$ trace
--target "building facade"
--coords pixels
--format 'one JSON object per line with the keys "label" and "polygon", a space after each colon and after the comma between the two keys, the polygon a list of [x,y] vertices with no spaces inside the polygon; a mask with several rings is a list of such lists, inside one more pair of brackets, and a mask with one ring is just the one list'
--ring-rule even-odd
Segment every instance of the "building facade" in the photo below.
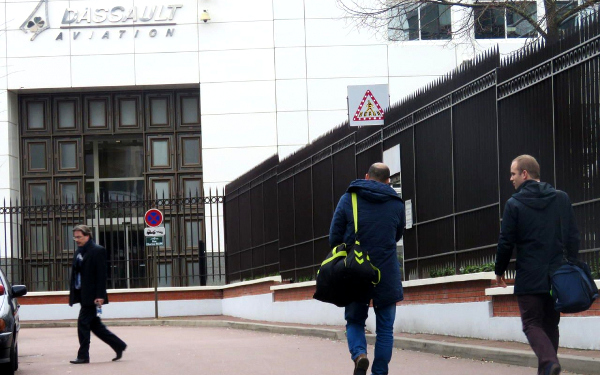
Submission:
{"label": "building facade", "polygon": [[[347,85],[388,83],[392,104],[447,72],[482,49],[498,44],[503,53],[521,47],[525,39],[511,38],[507,14],[504,18],[505,33],[495,32],[490,38],[467,41],[447,41],[448,23],[459,22],[460,13],[441,16],[433,29],[426,21],[430,10],[420,9],[409,19],[401,19],[379,34],[369,29],[359,29],[332,0],[277,0],[239,1],[179,0],[173,3],[156,0],[46,0],[24,1],[0,1],[0,173],[0,199],[27,206],[36,206],[187,197],[220,187],[275,153],[282,159],[347,119],[346,94]],[[36,289],[47,289],[50,281],[68,273],[69,251],[73,251],[69,234],[74,224],[90,218],[81,212],[64,221],[65,212],[56,211],[40,216],[39,212],[14,218],[4,216],[0,244],[2,257],[39,260],[39,251],[43,260],[63,262],[55,267],[26,268],[36,279],[46,282]],[[203,207],[170,221],[171,240],[197,257],[197,239],[210,234],[211,241],[206,240],[207,251],[223,251],[220,215],[205,221]],[[110,231],[116,242],[141,241],[141,214],[114,214],[109,210],[94,215],[96,236],[101,238],[102,228],[114,222],[124,227]],[[170,278],[194,269],[183,261],[164,263],[165,285],[173,284]],[[118,259],[127,265],[137,256],[145,260],[148,255],[138,255],[127,245]],[[409,23],[419,30],[398,37],[397,23]],[[115,283],[117,287],[132,287],[133,283]],[[52,248],[53,254],[43,255],[43,248]],[[131,278],[129,264],[124,276]],[[18,236],[23,244],[14,244]],[[60,288],[61,282],[49,289]]]}

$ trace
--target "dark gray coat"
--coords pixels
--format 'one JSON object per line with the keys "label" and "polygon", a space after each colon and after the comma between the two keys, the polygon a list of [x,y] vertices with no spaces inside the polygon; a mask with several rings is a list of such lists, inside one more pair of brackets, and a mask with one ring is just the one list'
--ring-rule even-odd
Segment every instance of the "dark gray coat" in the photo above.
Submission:
{"label": "dark gray coat", "polygon": [[507,270],[515,245],[517,249],[516,263],[515,294],[535,294],[550,293],[550,277],[560,266],[564,257],[564,247],[567,251],[568,258],[577,259],[580,239],[571,203],[567,194],[561,191],[556,190],[548,183],[526,180],[506,203],[503,216],[500,235],[498,243],[495,270],[496,275],[501,275]]}
{"label": "dark gray coat", "polygon": [[[82,247],[78,247],[74,254],[72,266],[70,287],[69,306],[79,302],[83,306],[94,306],[94,300],[98,298],[104,299],[104,304],[108,304],[108,299],[106,290],[107,270],[107,258],[106,251],[102,246],[98,245],[91,239]],[[76,267],[75,269],[77,254],[84,253],[81,272],[81,290],[75,290]]]}

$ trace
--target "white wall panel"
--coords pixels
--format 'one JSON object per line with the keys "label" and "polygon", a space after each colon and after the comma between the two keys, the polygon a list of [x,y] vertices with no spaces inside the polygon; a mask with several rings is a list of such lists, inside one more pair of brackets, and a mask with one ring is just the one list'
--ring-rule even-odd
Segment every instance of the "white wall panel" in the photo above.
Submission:
{"label": "white wall panel", "polygon": [[199,2],[199,8],[200,12],[206,8],[212,20],[208,22],[218,23],[242,21],[248,21],[273,20],[273,9],[272,0],[255,0],[251,1],[237,0],[222,0],[214,1],[204,0]]}
{"label": "white wall panel", "polygon": [[134,54],[123,55],[75,56],[71,57],[72,69],[72,83],[73,87],[107,86],[116,86],[135,85]]}
{"label": "white wall panel", "polygon": [[[85,55],[108,54],[130,54],[134,53],[134,39],[135,33],[132,27],[122,29],[126,32],[121,34],[118,29],[94,29],[72,30],[65,30],[65,38],[70,39],[71,51],[71,55]],[[101,39],[107,30],[109,33],[109,39]],[[138,36],[138,38],[150,38],[145,32],[143,36]]]}
{"label": "white wall panel", "polygon": [[387,47],[383,45],[377,46],[348,46],[326,47],[311,47],[307,48],[307,66],[308,78],[360,77],[383,76],[387,76],[388,72],[387,61]]}
{"label": "white wall panel", "polygon": [[277,111],[290,111],[307,110],[307,96],[306,79],[301,79],[297,80],[276,80]]}
{"label": "white wall panel", "polygon": [[387,77],[352,78],[324,79],[310,79],[307,81],[308,91],[308,110],[338,110],[347,109],[347,85],[385,84],[387,83]]}
{"label": "white wall panel", "polygon": [[306,19],[306,46],[332,46],[355,45],[372,45],[381,44],[386,45],[383,41],[378,40],[371,29],[359,28],[351,21],[346,19]]}
{"label": "white wall panel", "polygon": [[296,48],[275,48],[275,71],[277,79],[285,79],[306,78],[306,55],[304,47],[300,47]]}
{"label": "white wall panel", "polygon": [[457,66],[455,52],[454,48],[445,47],[441,44],[397,44],[389,46],[389,66],[390,76],[407,76],[430,75],[442,75],[453,69]]}
{"label": "white wall panel", "polygon": [[255,81],[253,82],[208,83],[201,84],[201,96],[200,94],[202,113],[206,115],[213,114],[259,113],[257,112],[275,112],[275,81]]}
{"label": "white wall panel", "polygon": [[300,19],[304,18],[304,0],[273,0],[273,5],[274,19]]}
{"label": "white wall panel", "polygon": [[[2,126],[6,126],[8,142],[7,154],[18,159],[20,158],[19,142],[19,129],[18,125],[9,122]],[[16,186],[12,186],[13,188]],[[18,173],[18,168],[17,171]]]}
{"label": "white wall panel", "polygon": [[32,34],[26,34],[19,30],[8,30],[6,33],[7,42],[6,57],[25,57],[48,56],[54,56],[69,55],[70,51],[70,40],[68,30],[63,31],[63,40],[55,40],[58,33],[53,30],[47,30],[38,35],[34,41],[29,40]]}
{"label": "white wall panel", "polygon": [[308,130],[308,115],[306,111],[300,111],[296,112],[277,112],[277,132],[278,146],[287,145],[307,144],[309,135]]}
{"label": "white wall panel", "polygon": [[18,124],[19,116],[19,110],[18,97],[15,93],[11,91],[6,91],[7,97],[3,96],[2,99],[8,101],[7,112],[7,119],[10,123],[14,124]]}
{"label": "white wall panel", "polygon": [[[19,158],[7,155],[0,155],[0,176],[3,176],[0,179],[0,189],[9,189],[14,188],[19,186],[19,164]],[[4,125],[7,123],[0,123],[0,125]]]}
{"label": "white wall panel", "polygon": [[[312,18],[341,18],[347,15],[341,8],[337,6],[336,1],[310,0],[305,0],[305,13],[307,19]],[[343,0],[348,3],[352,1],[347,0]]]}
{"label": "white wall panel", "polygon": [[346,110],[340,110],[336,111],[308,111],[309,127],[309,141],[312,141],[321,136],[330,130],[340,125],[348,119]]}
{"label": "white wall panel", "polygon": [[[139,30],[138,37],[134,39],[135,43],[135,53],[172,52],[198,51],[198,28],[196,24],[187,24],[185,25],[150,27],[134,27],[133,35]],[[151,30],[156,30],[156,36],[152,37],[150,35]],[[172,32],[172,36],[167,36],[170,29]]]}
{"label": "white wall panel", "polygon": [[217,82],[240,81],[263,80],[272,80],[275,78],[274,55],[274,49],[254,49],[250,50],[210,51],[200,52],[199,56],[200,62],[200,80],[202,83]]}
{"label": "white wall panel", "polygon": [[275,47],[292,47],[303,46],[306,44],[305,37],[305,27],[303,18],[298,20],[278,20],[274,21],[274,39]]}
{"label": "white wall panel", "polygon": [[277,146],[272,146],[268,147],[223,148],[215,149],[203,149],[203,175],[205,183],[224,182],[229,182],[240,176],[268,158],[277,153]]}
{"label": "white wall panel", "polygon": [[259,146],[275,146],[277,143],[277,130],[276,117],[274,112],[270,113],[243,114],[221,115],[202,115],[202,144],[203,150],[214,148]]}
{"label": "white wall panel", "polygon": [[199,47],[200,51],[211,50],[245,49],[270,48],[274,46],[273,35],[273,23],[269,21],[255,21],[253,22],[209,23],[206,24],[202,23],[198,24],[199,34]]}
{"label": "white wall panel", "polygon": [[139,85],[180,84],[195,84],[199,83],[198,52],[179,52],[177,53],[167,53],[135,54],[135,83]]}
{"label": "white wall panel", "polygon": [[[7,58],[7,84],[9,89],[46,88],[59,88],[71,86],[71,61],[69,56],[63,56],[59,57],[14,58]],[[52,75],[47,73],[52,71]]]}

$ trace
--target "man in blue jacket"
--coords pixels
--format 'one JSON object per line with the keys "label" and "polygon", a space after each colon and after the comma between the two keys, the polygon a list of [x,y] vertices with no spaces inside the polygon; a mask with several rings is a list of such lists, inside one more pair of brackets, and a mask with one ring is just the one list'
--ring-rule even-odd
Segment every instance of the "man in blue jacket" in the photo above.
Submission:
{"label": "man in blue jacket", "polygon": [[567,251],[567,257],[576,260],[579,249],[579,236],[571,203],[567,194],[556,190],[548,183],[540,182],[540,168],[535,158],[529,155],[521,155],[513,160],[511,167],[511,179],[516,191],[505,205],[497,251],[495,272],[499,286],[506,287],[504,276],[512,255],[513,247],[517,247],[514,293],[517,297],[524,332],[533,350],[538,358],[538,375],[560,375],[561,369],[557,356],[559,341],[559,327],[560,313],[554,309],[554,303],[550,293],[550,277],[561,265],[564,253],[563,246]]}
{"label": "man in blue jacket", "polygon": [[336,208],[330,229],[329,241],[332,248],[342,243],[351,244],[355,242],[355,234],[351,193],[357,193],[358,233],[362,249],[368,252],[372,264],[381,270],[381,281],[375,286],[370,295],[364,297],[364,302],[354,302],[345,308],[345,313],[347,338],[351,357],[355,364],[354,375],[365,375],[369,365],[365,332],[365,322],[368,315],[369,303],[372,298],[376,319],[376,340],[372,374],[377,375],[388,374],[388,364],[391,359],[393,344],[393,328],[396,312],[396,302],[403,300],[400,268],[397,256],[397,243],[402,236],[405,224],[404,202],[389,185],[390,171],[384,163],[375,163],[369,169],[364,180],[359,179],[352,182],[346,192],[341,198]]}

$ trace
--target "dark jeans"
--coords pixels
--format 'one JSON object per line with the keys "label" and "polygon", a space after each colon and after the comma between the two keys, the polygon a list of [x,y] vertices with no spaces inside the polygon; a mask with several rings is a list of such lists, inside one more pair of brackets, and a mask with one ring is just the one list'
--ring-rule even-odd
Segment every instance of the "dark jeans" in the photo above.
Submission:
{"label": "dark jeans", "polygon": [[538,374],[543,374],[546,367],[553,363],[558,363],[557,353],[559,344],[559,329],[560,313],[554,309],[554,302],[549,294],[534,294],[530,295],[518,295],[517,298],[523,326],[523,330],[528,340],[531,347],[538,358]]}
{"label": "dark jeans", "polygon": [[125,349],[126,344],[120,339],[106,328],[106,326],[102,323],[100,318],[96,316],[96,306],[82,306],[78,318],[78,334],[80,346],[77,357],[81,359],[89,359],[90,335],[90,331],[94,333],[97,337],[107,344],[116,352]]}
{"label": "dark jeans", "polygon": [[[392,356],[393,344],[393,329],[396,313],[396,303],[390,305],[374,309],[376,317],[376,338],[373,363],[371,369],[372,375],[384,375],[388,374],[388,366]],[[352,360],[354,360],[361,354],[367,354],[367,343],[365,333],[365,322],[368,316],[369,305],[354,302],[345,308],[346,330],[348,344]]]}

